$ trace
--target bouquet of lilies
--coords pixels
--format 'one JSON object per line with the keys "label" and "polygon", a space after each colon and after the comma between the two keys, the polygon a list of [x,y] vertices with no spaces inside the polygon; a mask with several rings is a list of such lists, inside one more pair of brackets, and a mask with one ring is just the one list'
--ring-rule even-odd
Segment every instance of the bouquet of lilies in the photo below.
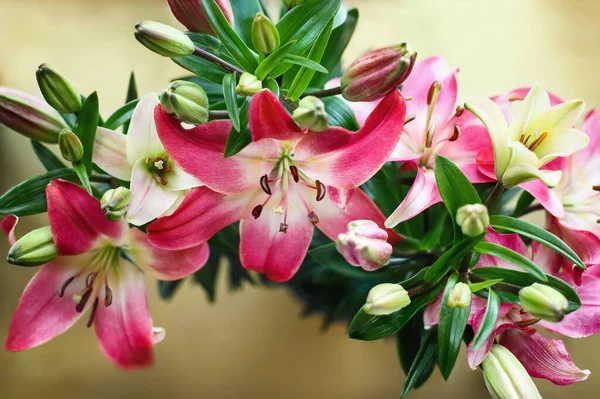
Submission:
{"label": "bouquet of lilies", "polygon": [[[368,52],[343,70],[339,63],[358,22],[359,11],[346,9],[340,0],[284,0],[279,15],[269,17],[260,0],[168,0],[171,10],[188,32],[148,20],[135,25],[135,38],[148,49],[172,60],[192,74],[172,81],[164,92],[138,95],[133,74],[129,83],[126,104],[106,118],[99,114],[97,93],[83,94],[55,68],[42,63],[36,74],[43,100],[13,89],[0,88],[0,123],[30,139],[34,152],[47,171],[12,188],[0,197],[1,225],[11,243],[7,261],[16,266],[41,267],[25,289],[7,332],[5,350],[19,351],[36,347],[67,331],[81,316],[95,330],[102,352],[117,366],[133,370],[153,364],[153,345],[165,338],[165,330],[154,326],[147,304],[144,272],[156,277],[161,297],[170,298],[186,278],[202,286],[213,302],[217,270],[227,264],[231,289],[246,283],[288,287],[306,306],[306,313],[322,313],[326,326],[335,321],[349,322],[349,338],[370,341],[394,336],[405,377],[401,397],[426,382],[436,366],[446,380],[456,364],[463,341],[467,348],[467,364],[474,370],[481,367],[486,385],[493,398],[540,398],[531,377],[544,378],[559,386],[585,380],[590,373],[575,366],[562,341],[539,334],[539,329],[578,339],[599,332],[600,248],[600,181],[592,181],[600,168],[600,115],[579,100],[565,101],[535,85],[492,97],[474,96],[457,105],[457,72],[440,56],[417,61],[417,54],[406,42]],[[48,226],[20,235],[17,228],[18,218],[48,212]],[[520,218],[536,210],[545,212],[545,225],[538,226]]]}

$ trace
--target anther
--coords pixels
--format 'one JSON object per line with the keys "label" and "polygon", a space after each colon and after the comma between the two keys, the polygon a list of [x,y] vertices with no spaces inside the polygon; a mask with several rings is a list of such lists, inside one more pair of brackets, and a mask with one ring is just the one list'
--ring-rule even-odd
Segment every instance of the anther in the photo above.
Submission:
{"label": "anther", "polygon": [[457,141],[460,136],[461,131],[459,126],[456,124],[454,124],[454,127],[453,134],[450,138],[449,141],[452,142]]}
{"label": "anther", "polygon": [[292,175],[294,181],[297,183],[299,182],[299,175],[297,167],[293,165],[290,165],[289,168]]}
{"label": "anther", "polygon": [[594,191],[600,191],[600,185],[595,185],[592,187]]}
{"label": "anther", "polygon": [[104,303],[105,307],[109,307],[112,303],[113,299],[113,294],[111,289],[110,289],[108,285],[105,285],[105,294]]}
{"label": "anther", "polygon": [[535,324],[541,320],[538,318],[534,318],[529,320],[524,320],[514,323],[518,326],[522,328],[530,326]]}
{"label": "anther", "polygon": [[314,211],[310,211],[308,215],[309,220],[315,227],[319,222],[319,218],[317,215]]}
{"label": "anther", "polygon": [[146,165],[149,166],[152,164],[152,159],[149,157],[147,157],[145,161]]}
{"label": "anther", "polygon": [[167,181],[165,177],[155,172],[153,173],[152,174],[153,178],[160,184],[164,186],[167,184]]}
{"label": "anther", "polygon": [[96,278],[98,273],[97,272],[93,272],[87,275],[85,283],[86,283],[86,287],[91,287],[93,284]]}
{"label": "anther", "polygon": [[289,227],[287,223],[280,223],[280,225],[279,232],[286,233],[287,233]]}
{"label": "anther", "polygon": [[93,291],[93,288],[88,288],[81,296],[79,295],[75,295],[74,298],[77,303],[76,307],[76,311],[80,313],[82,312],[90,297]]}
{"label": "anther", "polygon": [[460,117],[463,113],[465,109],[464,106],[460,105],[457,105],[455,113],[455,117]]}
{"label": "anther", "polygon": [[261,177],[260,182],[261,187],[266,194],[271,195],[272,195],[272,192],[270,188],[268,180],[268,177],[265,173],[265,175]]}
{"label": "anther", "polygon": [[70,284],[71,283],[74,281],[75,277],[71,277],[65,281],[61,286],[59,289],[58,293],[59,297],[63,297],[66,289]]}
{"label": "anther", "polygon": [[535,140],[533,142],[529,147],[529,148],[531,151],[535,151],[548,135],[548,133],[546,132],[544,132]]}
{"label": "anther", "polygon": [[433,140],[435,132],[436,126],[435,124],[431,124],[427,132],[426,141],[426,145],[425,143],[426,148],[431,148],[432,144],[433,144]]}
{"label": "anther", "polygon": [[326,186],[318,180],[316,180],[315,183],[317,192],[316,196],[316,200],[319,201],[323,200],[325,197],[327,190],[326,191]]}
{"label": "anther", "polygon": [[430,87],[428,92],[427,99],[427,105],[430,105],[437,100],[437,96],[441,90],[442,88],[442,83],[438,81],[434,81]]}
{"label": "anther", "polygon": [[257,205],[252,211],[252,216],[256,219],[258,219],[260,217],[263,210],[263,206],[261,205]]}
{"label": "anther", "polygon": [[416,118],[416,116],[414,115],[409,115],[405,117],[404,125],[406,125],[411,122],[415,120]]}
{"label": "anther", "polygon": [[92,306],[91,312],[88,320],[87,325],[88,328],[91,327],[94,321],[95,315],[97,310],[99,299],[98,301],[98,297],[96,297],[93,305]]}

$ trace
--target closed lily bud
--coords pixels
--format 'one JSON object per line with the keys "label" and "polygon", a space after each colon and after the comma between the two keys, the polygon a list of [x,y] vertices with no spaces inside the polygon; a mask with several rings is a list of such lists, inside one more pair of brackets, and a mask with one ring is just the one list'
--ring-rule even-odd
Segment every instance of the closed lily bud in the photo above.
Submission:
{"label": "closed lily bud", "polygon": [[115,222],[125,215],[126,212],[131,199],[131,195],[130,190],[124,187],[117,187],[119,188],[107,190],[101,198],[101,207],[108,219]]}
{"label": "closed lily bud", "polygon": [[135,37],[139,42],[152,51],[163,56],[173,58],[184,57],[192,54],[195,50],[195,46],[191,39],[184,33],[174,28],[164,24],[152,21],[143,21],[136,25]]}
{"label": "closed lily bud", "polygon": [[36,72],[36,78],[41,92],[45,100],[55,109],[66,114],[78,113],[82,108],[81,94],[66,78],[53,68],[46,64],[41,64]]}
{"label": "closed lily bud", "polygon": [[388,236],[387,232],[379,227],[375,222],[368,220],[356,220],[348,224],[347,232],[339,235],[336,242],[336,249],[346,260],[351,265],[360,267],[368,271],[376,270],[388,264],[393,250],[392,245],[387,242]]}
{"label": "closed lily bud", "polygon": [[42,100],[26,93],[11,89],[0,87],[0,124],[3,124],[19,133],[32,139],[48,143],[57,143],[59,134],[63,129],[69,127],[57,111]]}
{"label": "closed lily bud", "polygon": [[363,308],[366,313],[379,316],[391,314],[400,310],[409,305],[411,301],[407,291],[401,286],[397,284],[383,283],[372,288],[368,294],[366,303]]}
{"label": "closed lily bud", "polygon": [[536,386],[523,366],[515,356],[506,348],[498,344],[494,344],[483,361],[482,365],[485,384],[489,392],[494,399],[532,399],[541,398]]}
{"label": "closed lily bud", "polygon": [[252,96],[259,92],[262,88],[262,82],[255,76],[245,71],[240,77],[236,89],[236,93],[241,96]]}
{"label": "closed lily bud", "polygon": [[252,41],[257,52],[261,54],[269,54],[275,51],[280,46],[280,36],[276,26],[272,23],[270,19],[260,12],[259,11],[253,21],[252,28]]}
{"label": "closed lily bud", "polygon": [[329,124],[327,115],[325,111],[325,104],[319,98],[312,96],[308,96],[300,100],[298,108],[294,110],[292,117],[294,121],[296,121],[302,129],[309,129],[315,132],[320,132],[329,128]]}
{"label": "closed lily bud", "polygon": [[409,49],[406,43],[372,51],[359,58],[348,67],[341,80],[342,95],[347,101],[358,102],[364,101],[369,102],[378,100],[395,90],[409,77],[416,60],[416,52]]}
{"label": "closed lily bud", "polygon": [[519,292],[520,303],[524,310],[534,317],[553,322],[558,322],[563,319],[568,310],[568,300],[558,291],[552,287],[537,283],[532,284],[534,285],[522,288]]}
{"label": "closed lily bud", "polygon": [[282,4],[289,9],[297,6],[305,2],[305,0],[282,0]]}
{"label": "closed lily bud", "polygon": [[457,211],[456,218],[456,222],[461,228],[463,234],[469,237],[475,237],[484,233],[489,225],[490,221],[487,206],[480,204],[470,204],[460,207]]}
{"label": "closed lily bud", "polygon": [[[172,12],[179,22],[183,24],[189,31],[196,32],[202,32],[214,35],[214,31],[210,25],[202,7],[202,0],[168,0],[168,2]],[[234,24],[234,16],[231,4],[229,0],[215,0],[227,20],[232,27]]]}
{"label": "closed lily bud", "polygon": [[181,121],[190,124],[199,125],[207,122],[209,118],[209,104],[208,97],[202,87],[192,82],[179,80],[172,82],[161,98],[161,103],[167,112],[176,116]]}
{"label": "closed lily bud", "polygon": [[449,308],[456,308],[463,309],[468,307],[471,303],[472,297],[472,293],[470,287],[466,283],[458,282],[453,288],[449,295],[447,303]]}
{"label": "closed lily bud", "polygon": [[32,231],[21,238],[10,248],[7,259],[9,263],[22,266],[36,266],[44,264],[56,258],[58,254],[51,230],[49,225]]}
{"label": "closed lily bud", "polygon": [[84,151],[83,146],[78,136],[68,129],[64,129],[59,135],[58,141],[59,145],[59,148],[64,159],[75,164],[79,163],[83,157]]}

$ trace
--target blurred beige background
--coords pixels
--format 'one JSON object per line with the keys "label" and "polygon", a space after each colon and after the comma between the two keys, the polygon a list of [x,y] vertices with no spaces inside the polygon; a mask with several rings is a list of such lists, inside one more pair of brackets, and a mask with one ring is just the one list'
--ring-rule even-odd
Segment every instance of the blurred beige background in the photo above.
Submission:
{"label": "blurred beige background", "polygon": [[[392,342],[363,343],[347,339],[345,326],[337,326],[321,334],[319,318],[300,319],[300,305],[284,289],[268,290],[248,287],[232,296],[221,285],[216,306],[208,304],[200,288],[187,283],[171,303],[158,300],[154,281],[148,281],[150,303],[155,325],[167,327],[167,339],[156,348],[156,367],[144,372],[123,372],[113,367],[98,350],[93,331],[88,331],[82,323],[45,346],[18,354],[0,352],[0,398],[170,398],[397,398],[404,378]],[[583,97],[591,107],[598,105],[600,94],[597,72],[600,64],[598,20],[600,16],[600,0],[516,0],[506,1],[448,0],[346,0],[346,5],[360,7],[361,17],[357,36],[353,39],[346,63],[370,48],[407,40],[419,51],[419,56],[444,55],[454,65],[460,66],[460,95],[481,94],[490,95],[537,81],[565,98]],[[134,69],[141,92],[164,90],[169,79],[186,74],[173,63],[146,50],[133,38],[133,26],[138,20],[149,19],[177,25],[164,0],[97,1],[83,0],[0,0],[0,84],[39,95],[34,75],[38,63],[49,62],[66,74],[85,94],[98,89],[104,116],[123,103],[129,73]],[[600,384],[600,336],[582,341],[568,340],[567,345],[578,366],[593,370],[587,382],[562,388],[538,380],[544,398],[596,397]],[[4,129],[0,131],[0,192],[42,171],[30,148],[28,140]],[[428,384],[409,397],[485,398],[480,372],[471,372],[463,358],[446,385],[437,371]],[[0,263],[0,339],[4,341],[8,324],[23,287],[35,271]],[[21,224],[24,231],[44,224],[44,217],[30,218]],[[2,239],[1,254],[8,248]]]}

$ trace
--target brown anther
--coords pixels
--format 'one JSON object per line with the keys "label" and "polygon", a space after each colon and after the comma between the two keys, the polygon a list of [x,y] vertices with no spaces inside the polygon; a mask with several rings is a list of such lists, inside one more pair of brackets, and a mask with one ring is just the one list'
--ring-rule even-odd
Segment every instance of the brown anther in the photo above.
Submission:
{"label": "brown anther", "polygon": [[105,294],[104,303],[105,307],[109,307],[112,303],[113,299],[113,295],[112,291],[107,284],[105,287]]}
{"label": "brown anther", "polygon": [[454,124],[454,127],[453,134],[449,139],[450,143],[451,142],[457,141],[460,136],[461,131],[459,126],[456,124]]}
{"label": "brown anther", "polygon": [[161,158],[160,159],[164,162],[162,163],[167,164],[170,159],[168,155],[165,155]]}
{"label": "brown anther", "polygon": [[289,168],[294,181],[297,183],[299,182],[299,173],[297,167],[293,165],[290,165]]}
{"label": "brown anther", "polygon": [[145,161],[146,165],[148,166],[152,165],[152,161],[151,157],[147,157]]}
{"label": "brown anther", "polygon": [[538,318],[534,318],[529,320],[524,320],[517,322],[515,322],[516,325],[522,328],[530,326],[535,324],[541,320]]}
{"label": "brown anther", "polygon": [[600,225],[600,219],[598,219],[596,223],[599,223]]}
{"label": "brown anther", "polygon": [[280,232],[287,234],[288,230],[289,227],[287,223],[280,223],[279,233]]}
{"label": "brown anther", "polygon": [[436,91],[441,91],[442,87],[442,83],[438,81],[434,81],[430,87],[428,92],[427,99],[427,105],[431,105],[434,96]]}
{"label": "brown anther", "polygon": [[436,126],[435,124],[431,124],[427,132],[425,147],[430,149],[433,143],[433,140],[435,132]]}
{"label": "brown anther", "polygon": [[519,141],[520,143],[524,143],[525,139],[525,135],[523,134],[522,133],[519,139]]}
{"label": "brown anther", "polygon": [[257,206],[253,208],[252,212],[252,216],[256,219],[258,219],[261,215],[263,210],[263,206],[261,205],[257,205]]}
{"label": "brown anther", "polygon": [[76,277],[71,277],[65,281],[61,286],[59,289],[58,293],[59,297],[63,297],[66,289],[73,281],[75,278]]}
{"label": "brown anther", "polygon": [[533,151],[538,148],[548,135],[548,133],[547,132],[543,132],[536,140],[535,139],[529,147],[530,150]]}
{"label": "brown anther", "polygon": [[594,191],[599,191],[600,193],[600,185],[595,185],[592,187]]}
{"label": "brown anther", "polygon": [[171,171],[172,169],[173,168],[169,165],[168,165],[164,167],[162,171],[164,172],[162,173],[167,173]]}
{"label": "brown anther", "polygon": [[265,175],[261,177],[260,182],[261,187],[266,194],[271,195],[272,195],[272,192],[269,185],[268,179],[268,175],[265,174]]}
{"label": "brown anther", "polygon": [[319,222],[319,218],[315,212],[311,211],[308,215],[309,220],[315,227]]}
{"label": "brown anther", "polygon": [[413,99],[413,97],[405,97],[404,100],[407,101],[412,101]]}
{"label": "brown anther", "polygon": [[97,309],[99,300],[98,297],[96,297],[93,305],[92,306],[91,312],[87,323],[87,328],[91,327],[94,321],[95,316]]}
{"label": "brown anther", "polygon": [[415,120],[416,118],[416,116],[414,115],[409,115],[405,117],[404,125],[406,125],[411,122]]}
{"label": "brown anther", "polygon": [[93,291],[93,288],[88,288],[81,297],[79,301],[76,306],[76,310],[79,314],[80,313],[82,312],[89,299],[90,298]]}
{"label": "brown anther", "polygon": [[508,101],[512,101],[511,102],[515,101],[519,101],[523,100],[523,97],[521,96],[513,95],[508,97]]}
{"label": "brown anther", "polygon": [[318,180],[316,180],[315,183],[316,188],[317,192],[316,196],[316,200],[319,201],[323,200],[325,198],[327,191],[326,186]]}
{"label": "brown anther", "polygon": [[155,180],[160,184],[164,186],[167,184],[167,181],[165,177],[158,173],[154,172],[153,171],[152,175]]}
{"label": "brown anther", "polygon": [[464,106],[460,105],[457,105],[455,113],[455,117],[460,117],[463,113],[465,109]]}
{"label": "brown anther", "polygon": [[88,275],[86,278],[86,282],[85,280],[86,287],[91,287],[93,284],[97,276],[97,272],[93,272],[89,274]]}

